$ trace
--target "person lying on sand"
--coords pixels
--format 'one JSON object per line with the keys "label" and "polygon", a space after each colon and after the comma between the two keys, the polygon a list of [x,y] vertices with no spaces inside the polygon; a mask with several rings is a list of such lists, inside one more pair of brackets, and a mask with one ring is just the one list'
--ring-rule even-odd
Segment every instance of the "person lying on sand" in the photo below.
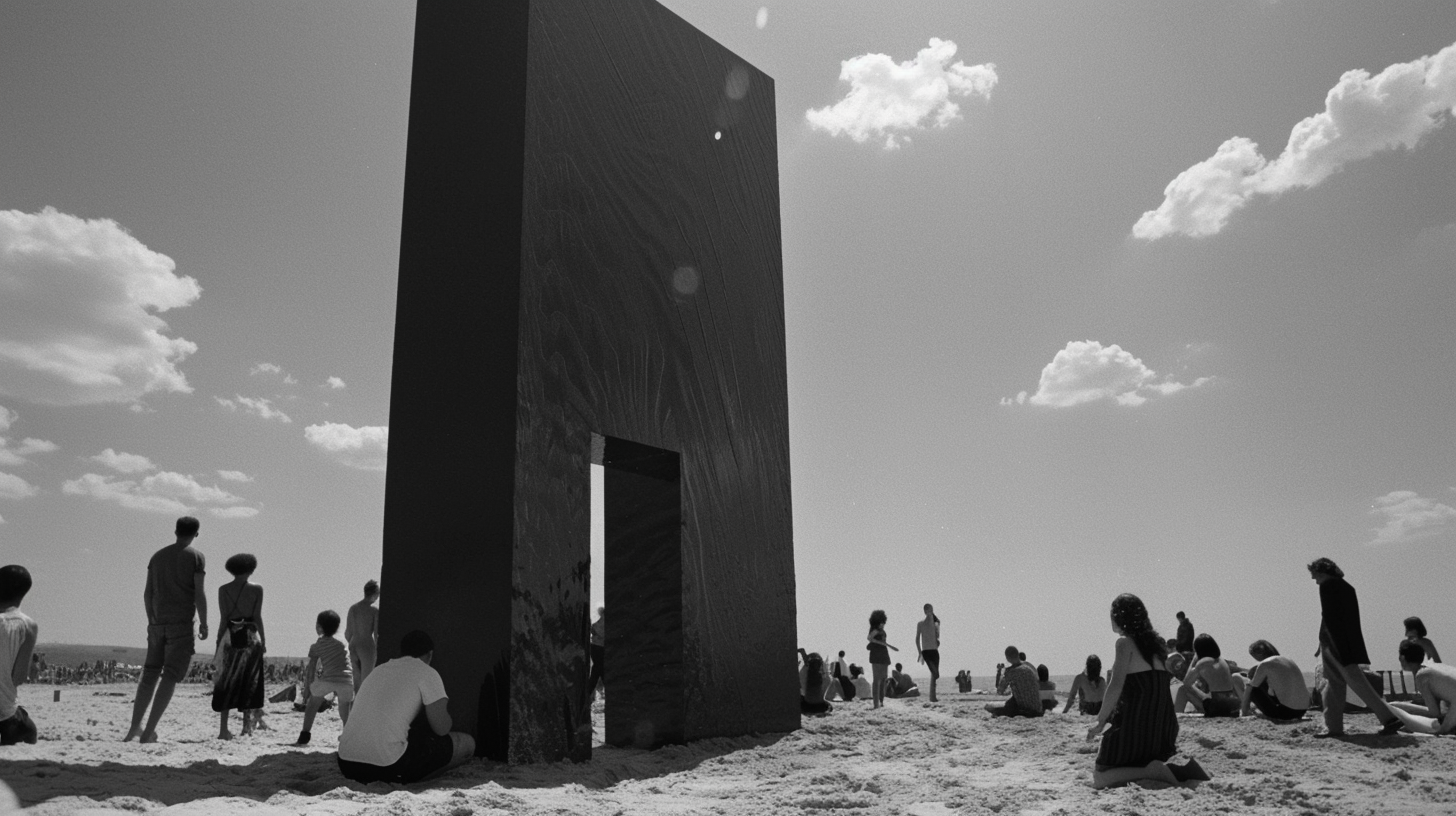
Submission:
{"label": "person lying on sand", "polygon": [[1234,675],[1227,662],[1222,658],[1220,649],[1214,638],[1206,633],[1201,633],[1194,640],[1195,661],[1188,671],[1174,701],[1175,712],[1184,711],[1184,706],[1191,703],[1195,710],[1209,717],[1239,717],[1242,686],[1242,678]]}
{"label": "person lying on sand", "polygon": [[1254,714],[1276,721],[1294,721],[1303,719],[1309,706],[1310,694],[1300,667],[1290,658],[1281,654],[1269,641],[1260,639],[1249,645],[1249,653],[1256,662],[1241,695],[1241,713],[1246,716]]}
{"label": "person lying on sand", "polygon": [[1405,729],[1416,733],[1445,734],[1456,733],[1456,668],[1443,663],[1422,664],[1427,652],[1418,641],[1402,641],[1399,647],[1399,661],[1402,669],[1414,673],[1417,692],[1421,695],[1424,705],[1402,702],[1391,702],[1392,713],[1400,719]]}
{"label": "person lying on sand", "polygon": [[896,662],[886,687],[886,696],[892,698],[903,698],[918,697],[920,693],[917,685],[908,675],[904,673],[902,664]]}

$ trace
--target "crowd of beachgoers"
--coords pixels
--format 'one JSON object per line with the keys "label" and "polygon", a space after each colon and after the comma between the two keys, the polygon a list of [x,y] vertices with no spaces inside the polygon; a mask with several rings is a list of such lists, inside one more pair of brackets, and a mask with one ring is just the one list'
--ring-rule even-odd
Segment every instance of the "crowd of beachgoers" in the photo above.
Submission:
{"label": "crowd of beachgoers", "polygon": [[[1015,645],[1005,647],[1006,662],[997,665],[995,688],[1008,699],[984,707],[989,716],[1037,718],[1057,708],[1095,718],[1085,734],[1089,742],[1100,740],[1092,780],[1097,789],[1145,780],[1173,784],[1196,784],[1211,778],[1195,758],[1179,765],[1168,762],[1178,752],[1178,714],[1192,711],[1207,717],[1258,717],[1285,723],[1303,721],[1311,712],[1320,711],[1326,728],[1320,737],[1344,738],[1344,713],[1351,707],[1375,713],[1383,736],[1399,733],[1456,734],[1456,669],[1444,664],[1420,617],[1404,619],[1405,637],[1396,644],[1400,669],[1414,676],[1414,693],[1383,695],[1381,675],[1370,673],[1356,593],[1333,560],[1320,557],[1306,566],[1318,586],[1321,608],[1320,651],[1312,688],[1299,665],[1264,638],[1248,644],[1252,665],[1245,669],[1224,654],[1211,633],[1197,633],[1186,612],[1178,611],[1176,637],[1164,639],[1153,625],[1143,601],[1132,593],[1115,597],[1109,611],[1111,629],[1116,635],[1113,663],[1104,677],[1101,656],[1092,654],[1061,698],[1045,664],[1033,666]],[[835,702],[868,701],[877,710],[889,699],[921,696],[921,689],[889,655],[899,648],[887,641],[885,611],[871,612],[865,646],[872,677],[846,659],[844,650],[828,662],[818,653],[800,649],[800,705],[804,715],[832,713]],[[940,671],[940,620],[929,603],[915,633],[916,660],[929,670],[928,698],[935,702]],[[970,673],[961,670],[955,678],[960,692],[973,691]]]}
{"label": "crowd of beachgoers", "polygon": [[[371,579],[345,616],[323,609],[314,621],[318,638],[303,662],[267,662],[262,587],[251,581],[258,559],[243,552],[226,559],[231,579],[217,589],[218,633],[210,639],[204,556],[192,546],[201,526],[193,517],[178,519],[175,542],[152,555],[144,595],[149,616],[147,654],[141,666],[99,660],[77,666],[52,666],[34,650],[39,625],[20,609],[33,581],[23,565],[0,566],[0,744],[35,743],[40,727],[17,702],[16,687],[26,681],[78,684],[136,681],[130,726],[121,741],[157,742],[159,726],[178,683],[209,682],[221,740],[233,739],[229,719],[236,711],[244,736],[268,727],[263,718],[265,685],[285,685],[269,702],[295,701],[305,718],[295,745],[308,746],[316,714],[335,705],[342,723],[336,760],[341,775],[357,782],[414,783],[466,762],[475,754],[473,736],[453,730],[443,681],[430,665],[435,645],[426,631],[405,634],[398,658],[376,666],[379,584]],[[1356,593],[1334,561],[1321,557],[1307,566],[1318,587],[1321,608],[1320,655],[1311,689],[1300,666],[1265,639],[1248,645],[1253,664],[1246,668],[1226,656],[1210,633],[1197,634],[1185,613],[1179,611],[1176,638],[1161,637],[1139,597],[1126,593],[1112,600],[1108,618],[1116,638],[1110,668],[1094,653],[1061,696],[1045,665],[1033,666],[1017,646],[1007,646],[993,682],[1004,701],[984,705],[988,717],[1036,718],[1056,709],[1092,718],[1085,740],[1097,744],[1092,783],[1097,789],[1139,781],[1189,786],[1211,778],[1195,758],[1176,765],[1179,714],[1190,711],[1209,717],[1255,716],[1278,722],[1297,722],[1320,710],[1326,737],[1343,738],[1348,695],[1377,716],[1382,736],[1402,731],[1437,734],[1456,732],[1456,671],[1443,664],[1419,617],[1405,620],[1407,638],[1398,645],[1401,669],[1414,675],[1415,694],[1389,701],[1371,682]],[[901,649],[887,640],[885,611],[873,610],[865,639],[869,675],[840,651],[833,661],[800,648],[799,699],[804,715],[827,715],[839,704],[859,699],[880,710],[888,699],[920,697],[923,690],[890,655]],[[926,702],[937,703],[941,656],[940,620],[928,603],[914,635],[915,661],[929,670]],[[600,608],[590,634],[591,692],[604,680],[605,610]],[[216,660],[193,662],[196,642],[213,642]],[[972,692],[970,675],[964,670],[956,675],[957,689]]]}

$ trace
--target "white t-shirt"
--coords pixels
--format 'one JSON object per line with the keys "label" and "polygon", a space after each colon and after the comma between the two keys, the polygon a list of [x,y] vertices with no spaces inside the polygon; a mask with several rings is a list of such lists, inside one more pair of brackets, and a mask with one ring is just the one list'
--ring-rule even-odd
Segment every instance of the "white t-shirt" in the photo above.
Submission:
{"label": "white t-shirt", "polygon": [[[0,720],[8,719],[15,715],[17,703],[17,692],[13,680],[12,672],[15,661],[33,622],[30,618],[18,609],[12,609],[5,612],[0,612]],[[29,665],[25,670],[29,673]]]}
{"label": "white t-shirt", "polygon": [[424,706],[447,697],[442,680],[436,671],[420,659],[406,656],[393,659],[375,668],[359,689],[348,719],[339,740],[338,754],[340,759],[384,767],[394,764],[406,751],[409,728]]}

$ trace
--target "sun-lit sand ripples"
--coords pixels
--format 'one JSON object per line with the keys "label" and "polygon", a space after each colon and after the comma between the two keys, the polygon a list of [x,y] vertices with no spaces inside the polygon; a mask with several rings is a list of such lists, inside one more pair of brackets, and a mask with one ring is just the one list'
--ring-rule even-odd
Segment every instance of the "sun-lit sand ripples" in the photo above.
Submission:
{"label": "sun-lit sand ripples", "polygon": [[302,717],[284,703],[269,706],[270,732],[226,743],[213,739],[218,725],[204,686],[183,686],[162,726],[163,743],[147,746],[119,743],[129,715],[131,685],[63,687],[61,703],[51,702],[52,687],[25,686],[21,698],[45,732],[39,745],[0,748],[0,775],[35,814],[162,811],[171,816],[190,814],[274,814],[495,816],[499,814],[754,814],[1025,814],[1162,813],[1177,814],[1456,814],[1456,784],[1448,771],[1456,762],[1456,739],[1409,736],[1377,738],[1369,715],[1351,717],[1349,742],[1314,740],[1315,722],[1279,727],[1265,722],[1182,718],[1180,747],[1203,764],[1215,778],[1198,788],[1090,790],[1094,746],[1082,740],[1089,718],[1056,714],[1039,721],[989,720],[980,707],[989,697],[948,692],[941,703],[891,701],[879,712],[859,703],[840,704],[827,718],[806,718],[802,730],[789,734],[710,740],[651,752],[598,747],[591,763],[511,766],[480,762],[413,789],[345,783],[333,762],[340,722],[332,711],[319,716],[309,748],[291,748]]}

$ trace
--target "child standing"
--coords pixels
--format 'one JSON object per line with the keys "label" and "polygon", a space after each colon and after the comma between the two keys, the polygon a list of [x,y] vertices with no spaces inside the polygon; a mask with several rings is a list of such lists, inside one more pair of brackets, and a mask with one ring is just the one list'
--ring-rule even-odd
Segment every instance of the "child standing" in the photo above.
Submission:
{"label": "child standing", "polygon": [[336,695],[341,720],[346,724],[354,696],[354,691],[348,655],[344,644],[335,637],[342,621],[335,610],[324,610],[316,618],[316,628],[319,638],[310,648],[308,654],[309,660],[305,674],[305,688],[309,692],[302,729],[296,744],[307,745],[311,738],[311,726],[325,696],[331,692]]}

